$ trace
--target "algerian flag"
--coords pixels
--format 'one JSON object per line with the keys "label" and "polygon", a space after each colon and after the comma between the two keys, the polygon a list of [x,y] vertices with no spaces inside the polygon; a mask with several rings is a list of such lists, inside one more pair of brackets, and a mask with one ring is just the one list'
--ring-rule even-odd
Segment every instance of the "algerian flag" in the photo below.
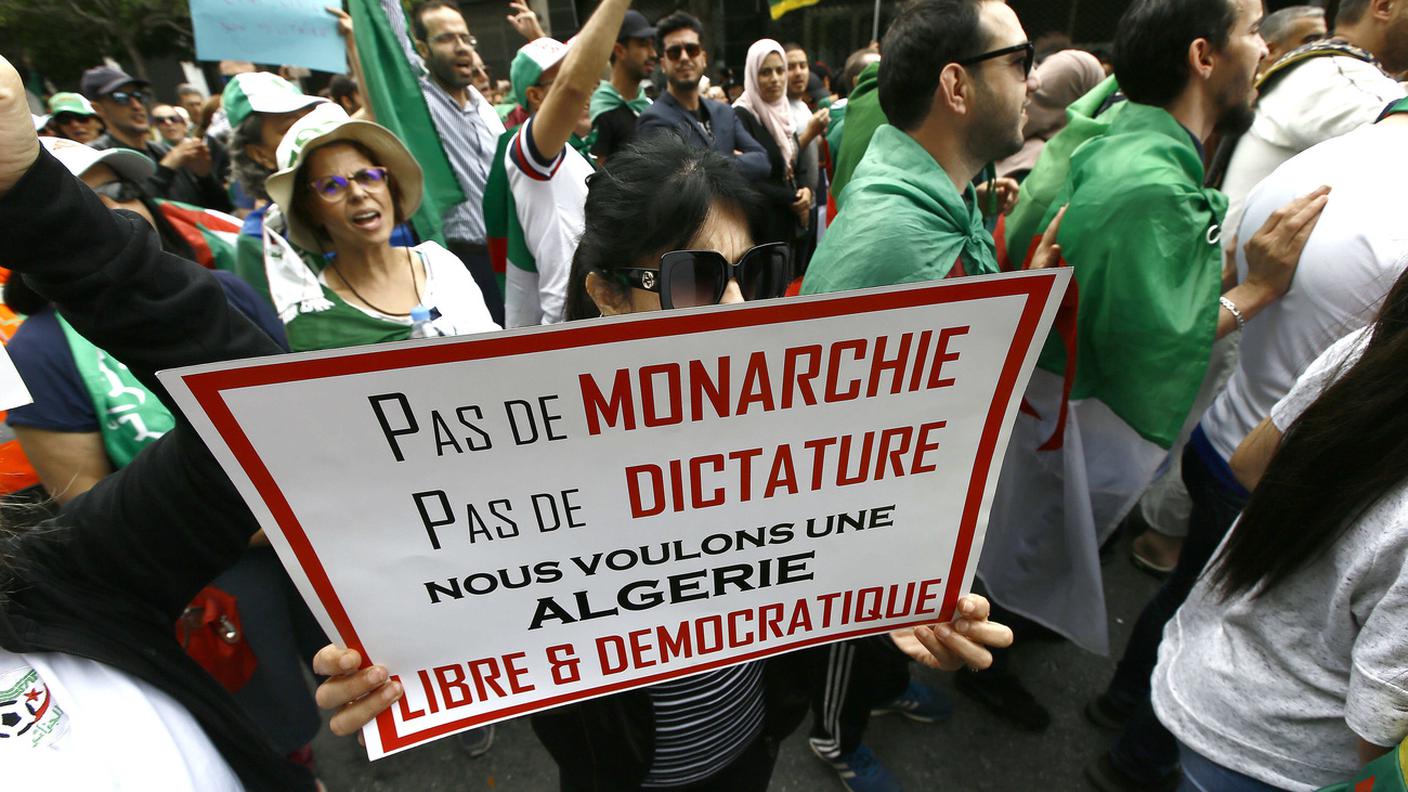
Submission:
{"label": "algerian flag", "polygon": [[1203,187],[1204,172],[1198,148],[1188,131],[1163,109],[1127,101],[1102,133],[1082,144],[1069,158],[1069,172],[1037,228],[1044,228],[1062,204],[1070,204],[1058,234],[1063,258],[1075,271],[1068,295],[1076,304],[1063,306],[1031,380],[1014,428],[992,507],[979,573],[993,601],[1064,634],[1092,652],[1107,653],[1109,645],[1099,548],[1154,478],[1187,424],[1207,375],[1217,322],[1222,266],[1220,227],[1227,208],[1225,195]]}
{"label": "algerian flag", "polygon": [[239,219],[226,213],[168,200],[158,200],[157,204],[163,216],[174,229],[192,248],[197,262],[208,268],[233,271],[235,259],[235,246],[242,224]]}
{"label": "algerian flag", "polygon": [[769,0],[770,11],[772,20],[779,19],[788,12],[817,4],[821,0]]}
{"label": "algerian flag", "polygon": [[441,229],[443,210],[466,200],[446,156],[421,90],[418,77],[407,56],[407,18],[398,0],[349,0],[348,9],[353,19],[357,49],[366,85],[361,86],[363,95],[373,109],[377,123],[389,129],[403,141],[424,170],[425,188],[421,207],[410,220],[421,239],[443,241]]}

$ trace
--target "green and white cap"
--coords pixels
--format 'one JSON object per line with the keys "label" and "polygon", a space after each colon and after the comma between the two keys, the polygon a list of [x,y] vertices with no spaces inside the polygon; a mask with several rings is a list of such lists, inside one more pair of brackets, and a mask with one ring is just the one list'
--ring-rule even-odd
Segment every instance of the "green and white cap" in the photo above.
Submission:
{"label": "green and white cap", "polygon": [[80,177],[91,168],[100,163],[108,166],[120,177],[126,180],[141,183],[155,173],[156,166],[150,158],[134,150],[121,147],[99,150],[66,138],[42,137],[40,143],[75,176]]}
{"label": "green and white cap", "polygon": [[295,122],[282,139],[276,151],[276,159],[281,168],[266,180],[266,191],[288,220],[289,240],[308,251],[317,251],[321,247],[317,235],[293,217],[291,210],[298,187],[298,173],[311,152],[324,145],[337,142],[351,142],[360,144],[370,151],[376,165],[387,168],[397,186],[400,199],[398,207],[402,218],[411,218],[421,203],[424,181],[422,169],[401,140],[388,129],[372,122],[351,119],[338,104],[325,103]]}
{"label": "green and white cap", "polygon": [[264,72],[250,72],[236,75],[229,82],[222,93],[221,105],[232,128],[236,128],[253,113],[276,114],[289,113],[328,101],[321,97],[303,94],[296,85],[275,74]]}
{"label": "green and white cap", "polygon": [[86,116],[94,116],[96,112],[91,102],[85,97],[77,93],[69,92],[59,92],[50,97],[48,105],[50,116],[66,112]]}
{"label": "green and white cap", "polygon": [[564,43],[548,37],[541,37],[526,44],[518,50],[511,63],[510,74],[512,97],[517,104],[527,109],[526,90],[538,83],[543,73],[560,63],[570,50],[572,41]]}

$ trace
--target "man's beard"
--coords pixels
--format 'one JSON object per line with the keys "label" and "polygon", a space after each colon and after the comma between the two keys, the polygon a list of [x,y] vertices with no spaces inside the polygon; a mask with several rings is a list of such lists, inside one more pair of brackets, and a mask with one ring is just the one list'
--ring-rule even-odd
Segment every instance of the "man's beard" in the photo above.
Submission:
{"label": "man's beard", "polygon": [[454,63],[432,58],[429,65],[433,75],[438,83],[451,88],[461,89],[472,85],[472,80],[462,78],[457,72]]}
{"label": "man's beard", "polygon": [[1255,119],[1255,110],[1250,102],[1243,101],[1224,109],[1214,125],[1214,132],[1224,137],[1240,136],[1249,130]]}
{"label": "man's beard", "polygon": [[1005,115],[993,112],[998,109],[998,96],[980,88],[979,93],[981,98],[975,107],[978,120],[969,132],[968,148],[974,159],[985,163],[1000,161],[1018,152],[1024,144],[1022,114],[1020,105],[1014,114]]}
{"label": "man's beard", "polygon": [[677,79],[674,75],[667,78],[670,86],[677,91],[682,92],[690,92],[698,89],[700,82],[700,77],[696,77],[692,79]]}

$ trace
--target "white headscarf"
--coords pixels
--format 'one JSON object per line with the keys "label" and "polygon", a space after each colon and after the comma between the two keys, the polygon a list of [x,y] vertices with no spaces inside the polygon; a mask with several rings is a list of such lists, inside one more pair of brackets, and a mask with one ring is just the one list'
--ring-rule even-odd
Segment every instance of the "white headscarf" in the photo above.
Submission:
{"label": "white headscarf", "polygon": [[775,140],[787,165],[787,171],[790,177],[793,161],[797,152],[792,113],[786,97],[785,84],[782,95],[777,101],[769,103],[762,100],[758,77],[763,62],[769,54],[776,53],[785,65],[786,61],[784,49],[776,40],[762,39],[751,45],[747,53],[744,76],[744,91],[735,102],[733,106],[746,109],[759,119]]}

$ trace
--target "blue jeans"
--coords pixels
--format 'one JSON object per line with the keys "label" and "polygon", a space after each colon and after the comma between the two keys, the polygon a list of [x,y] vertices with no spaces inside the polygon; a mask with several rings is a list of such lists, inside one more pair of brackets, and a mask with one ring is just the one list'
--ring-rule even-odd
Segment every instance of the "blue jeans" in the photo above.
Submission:
{"label": "blue jeans", "polygon": [[1149,785],[1169,776],[1177,769],[1179,757],[1176,740],[1156,718],[1150,698],[1150,683],[1165,625],[1184,602],[1207,563],[1246,502],[1246,494],[1230,491],[1190,441],[1182,456],[1182,477],[1192,501],[1188,535],[1183,544],[1177,566],[1142,612],[1132,631],[1131,637],[1106,694],[1132,713],[1110,751],[1110,761],[1130,777]]}
{"label": "blue jeans", "polygon": [[1178,748],[1183,774],[1182,780],[1176,792],[1281,792],[1280,788],[1265,783],[1215,763],[1199,754],[1180,742]]}

